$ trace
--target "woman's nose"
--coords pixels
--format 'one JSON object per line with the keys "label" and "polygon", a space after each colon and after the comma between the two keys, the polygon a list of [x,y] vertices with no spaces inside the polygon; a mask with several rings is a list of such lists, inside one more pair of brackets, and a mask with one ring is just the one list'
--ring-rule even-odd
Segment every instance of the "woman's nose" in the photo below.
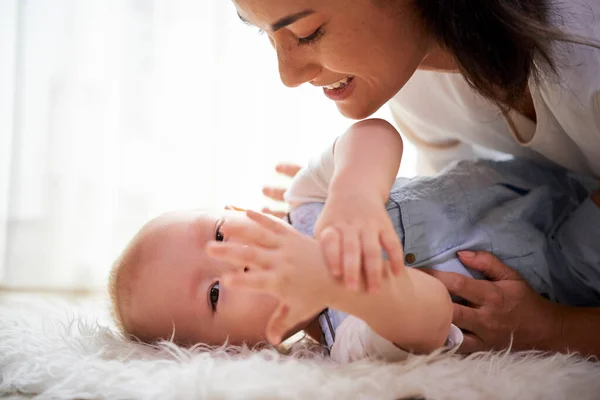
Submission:
{"label": "woman's nose", "polygon": [[311,81],[318,76],[322,68],[316,63],[312,62],[304,57],[302,49],[278,49],[277,54],[278,58],[280,78],[283,84],[288,87],[297,87],[304,83]]}

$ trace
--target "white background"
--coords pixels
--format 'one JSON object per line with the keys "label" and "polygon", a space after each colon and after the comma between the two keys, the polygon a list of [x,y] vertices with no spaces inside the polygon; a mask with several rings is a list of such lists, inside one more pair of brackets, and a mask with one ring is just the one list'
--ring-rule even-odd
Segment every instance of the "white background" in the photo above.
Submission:
{"label": "white background", "polygon": [[[353,122],[339,115],[334,104],[323,95],[321,90],[308,85],[293,89],[285,88],[279,80],[276,57],[265,36],[240,22],[229,0],[0,0],[0,282],[2,286],[40,288],[103,288],[112,261],[137,229],[150,218],[165,211],[182,208],[221,207],[226,204],[257,208],[267,204],[259,189],[266,183],[285,184],[271,170],[277,161],[303,162],[320,151]],[[406,177],[414,174],[414,153],[408,145],[400,173]],[[377,115],[390,120],[386,108]]]}

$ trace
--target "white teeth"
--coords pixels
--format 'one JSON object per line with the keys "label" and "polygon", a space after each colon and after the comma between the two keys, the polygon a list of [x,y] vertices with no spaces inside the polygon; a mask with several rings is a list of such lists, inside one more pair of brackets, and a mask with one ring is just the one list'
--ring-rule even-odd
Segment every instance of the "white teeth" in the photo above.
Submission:
{"label": "white teeth", "polygon": [[327,89],[331,90],[338,89],[341,87],[345,86],[348,82],[350,78],[351,77],[346,77],[341,80],[330,85],[323,86]]}

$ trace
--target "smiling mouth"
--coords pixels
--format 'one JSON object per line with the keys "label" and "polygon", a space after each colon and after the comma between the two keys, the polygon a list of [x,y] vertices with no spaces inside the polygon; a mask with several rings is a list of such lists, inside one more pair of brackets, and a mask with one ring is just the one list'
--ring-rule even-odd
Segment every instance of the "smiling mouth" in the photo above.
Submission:
{"label": "smiling mouth", "polygon": [[346,87],[354,78],[349,76],[342,79],[330,85],[323,86],[325,89],[330,90],[340,90]]}

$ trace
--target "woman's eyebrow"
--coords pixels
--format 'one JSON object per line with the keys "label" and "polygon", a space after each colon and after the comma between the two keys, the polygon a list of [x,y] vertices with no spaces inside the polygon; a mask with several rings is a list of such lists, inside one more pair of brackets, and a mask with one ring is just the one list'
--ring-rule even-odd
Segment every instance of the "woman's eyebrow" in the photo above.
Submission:
{"label": "woman's eyebrow", "polygon": [[[307,9],[297,13],[291,14],[280,19],[271,25],[271,31],[275,32],[285,27],[298,21],[299,20],[315,13],[314,10]],[[241,21],[251,26],[251,24],[238,13],[238,17],[239,17]]]}

